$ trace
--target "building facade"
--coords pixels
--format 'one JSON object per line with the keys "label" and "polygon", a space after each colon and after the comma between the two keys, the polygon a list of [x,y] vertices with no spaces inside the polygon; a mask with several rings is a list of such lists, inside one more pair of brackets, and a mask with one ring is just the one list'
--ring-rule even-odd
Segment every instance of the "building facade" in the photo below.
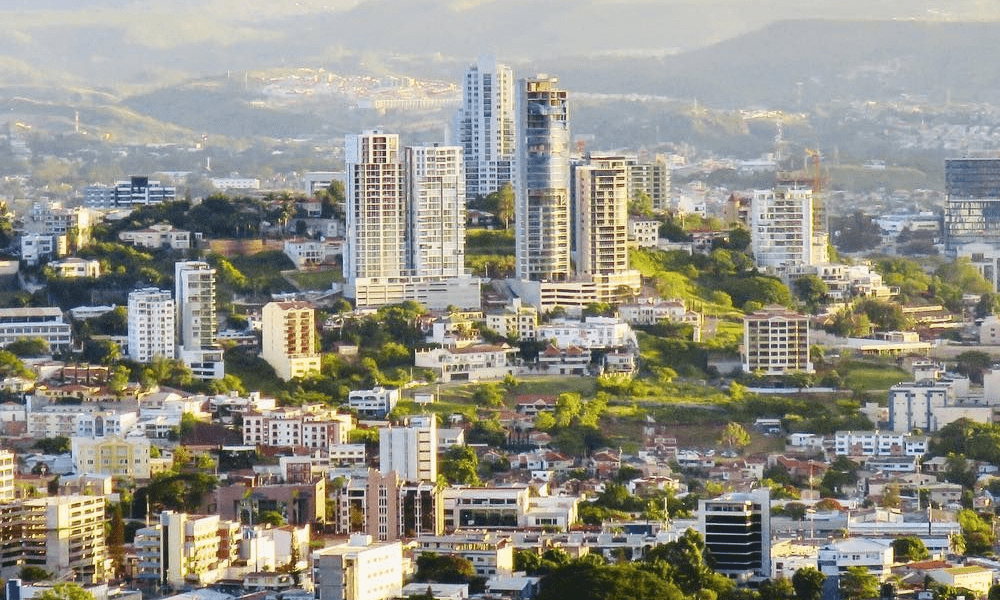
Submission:
{"label": "building facade", "polygon": [[828,262],[827,236],[814,228],[813,210],[814,204],[812,190],[807,188],[780,187],[770,190],[755,190],[751,206],[751,225],[752,255],[758,267],[780,271],[791,268]]}
{"label": "building facade", "polygon": [[963,158],[945,160],[945,181],[946,201],[943,227],[946,249],[952,253],[959,245],[975,242],[1000,243],[1000,158]]}
{"label": "building facade", "polygon": [[494,57],[481,57],[464,73],[462,105],[456,114],[454,128],[456,143],[462,148],[465,176],[465,191],[469,199],[484,196],[499,189],[504,184],[512,181],[514,177],[513,169],[516,152],[516,124],[513,70],[508,66],[497,63]]}
{"label": "building facade", "polygon": [[56,307],[26,307],[22,308],[0,308],[0,347],[4,347],[22,338],[41,338],[47,343],[51,351],[60,352],[69,349],[72,342],[71,337],[71,325],[67,323],[61,310]]}
{"label": "building facade", "polygon": [[433,482],[437,480],[437,430],[435,416],[412,416],[407,426],[379,428],[379,446],[380,472],[384,475],[394,471],[399,474],[403,481],[414,482],[426,481]]}
{"label": "building facade", "polygon": [[574,166],[573,176],[576,216],[576,269],[578,277],[586,277],[595,274],[619,273],[629,270],[628,239],[628,160],[622,156],[590,156],[586,164]]}
{"label": "building facade", "polygon": [[411,273],[418,277],[459,277],[465,273],[465,230],[466,182],[463,172],[463,159],[461,146],[407,146],[405,153],[407,194],[409,199],[409,260]]}
{"label": "building facade", "polygon": [[351,536],[349,540],[313,552],[312,573],[315,600],[388,600],[399,596],[402,588],[403,572],[402,548],[400,542],[374,542],[371,536],[357,534]]}
{"label": "building facade", "polygon": [[749,373],[759,372],[768,375],[778,375],[799,371],[812,373],[814,369],[809,357],[810,345],[808,317],[779,306],[771,306],[744,317],[744,336],[742,350],[744,372]]}
{"label": "building facade", "polygon": [[176,200],[176,188],[172,186],[164,186],[158,181],[150,180],[148,176],[133,176],[127,181],[119,181],[113,186],[98,185],[85,187],[83,194],[85,207],[97,209],[108,209],[159,204]]}
{"label": "building facade", "polygon": [[130,292],[128,299],[128,355],[132,360],[142,363],[149,363],[157,356],[169,359],[175,358],[176,340],[176,309],[174,299],[169,291],[155,288],[146,288]]}
{"label": "building facade", "polygon": [[177,326],[178,356],[192,371],[195,376],[204,379],[221,379],[224,375],[224,364],[221,349],[217,342],[218,325],[216,315],[216,270],[203,261],[180,261],[175,264],[175,303],[177,314]]}
{"label": "building facade", "polygon": [[754,576],[769,577],[771,572],[770,491],[767,487],[747,493],[734,493],[710,500],[704,499],[699,501],[698,520],[699,531],[703,534],[706,548],[713,556],[716,571],[737,579],[746,579]]}
{"label": "building facade", "polygon": [[295,377],[304,377],[310,374],[319,372],[321,359],[316,347],[315,309],[307,302],[292,301],[288,302],[270,302],[262,308],[262,348],[261,357],[270,364],[281,379],[287,381]]}
{"label": "building facade", "polygon": [[558,88],[558,79],[544,76],[521,80],[518,85],[517,120],[518,142],[515,199],[515,271],[517,279],[534,280],[565,281],[571,277],[571,226],[569,158],[570,146],[569,113],[566,91]]}

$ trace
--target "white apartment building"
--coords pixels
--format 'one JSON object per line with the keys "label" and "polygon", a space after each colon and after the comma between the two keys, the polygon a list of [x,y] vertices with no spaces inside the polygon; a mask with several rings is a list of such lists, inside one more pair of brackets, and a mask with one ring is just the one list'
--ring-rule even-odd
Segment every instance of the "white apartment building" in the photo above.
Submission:
{"label": "white apartment building", "polygon": [[120,231],[118,238],[122,241],[140,247],[152,249],[167,248],[177,250],[190,249],[192,244],[192,234],[188,231],[176,229],[171,225],[166,223],[160,223],[141,230]]}
{"label": "white apartment building", "polygon": [[0,308],[0,347],[5,347],[18,339],[36,337],[44,339],[52,352],[60,352],[69,348],[71,344],[71,326],[66,321],[61,310],[56,307],[24,307],[22,308]]}
{"label": "white apartment building", "polygon": [[650,298],[643,300],[619,305],[618,312],[620,319],[630,324],[637,325],[653,325],[665,320],[680,323],[686,323],[699,327],[702,322],[701,314],[687,309],[686,303],[681,299],[677,298],[664,300]]}
{"label": "white apartment building", "polygon": [[34,407],[26,413],[27,419],[28,435],[37,438],[65,436],[69,437],[75,435],[77,430],[77,422],[80,417],[85,414],[97,412],[99,407],[95,404],[69,405],[52,404],[46,406]]}
{"label": "white apartment building", "polygon": [[771,306],[744,317],[744,337],[741,351],[743,359],[743,371],[749,373],[759,372],[768,375],[778,375],[796,371],[813,372],[813,366],[809,359],[810,341],[808,321],[807,317],[779,306]]}
{"label": "white apartment building", "polygon": [[283,247],[284,254],[294,263],[296,269],[303,269],[329,262],[342,253],[343,250],[341,240],[317,240],[302,238],[285,240]]}
{"label": "white apartment building", "polygon": [[465,180],[465,192],[468,198],[484,196],[499,189],[504,184],[514,180],[514,164],[516,149],[516,120],[514,90],[514,74],[509,66],[497,63],[494,57],[483,56],[466,71],[463,83],[463,101],[455,117],[454,130],[455,143],[461,147],[463,153]]}
{"label": "white apartment building", "polygon": [[567,92],[558,87],[558,78],[540,76],[519,81],[517,100],[517,163],[515,199],[515,270],[517,279],[540,281],[567,281],[571,276],[571,229],[569,157],[570,151],[569,116]]}
{"label": "white apartment building", "polygon": [[771,190],[755,190],[752,201],[751,222],[752,254],[758,267],[779,270],[808,265],[828,262],[826,243],[828,236],[813,229],[813,197],[811,189],[779,187]]}
{"label": "white apartment building", "polygon": [[178,357],[191,369],[195,376],[204,379],[221,379],[224,375],[224,363],[221,349],[217,343],[218,325],[215,312],[216,293],[215,288],[216,270],[203,261],[180,261],[175,264],[175,303],[177,312],[178,344]]}
{"label": "white apartment building", "polygon": [[44,259],[49,259],[66,255],[68,251],[68,241],[66,236],[38,233],[25,233],[20,238],[20,257],[30,266],[37,266]]}
{"label": "white apartment building", "polygon": [[628,239],[635,243],[640,248],[656,248],[658,244],[659,236],[660,221],[652,220],[629,219],[628,224]]}
{"label": "white apartment building", "polygon": [[487,379],[501,379],[508,374],[514,374],[516,367],[514,358],[516,349],[505,343],[500,345],[479,344],[456,348],[419,348],[415,350],[415,367],[434,369],[440,382],[457,381],[477,381]]}
{"label": "white apartment building", "polygon": [[587,317],[582,321],[572,321],[565,319],[555,319],[549,323],[538,326],[536,332],[536,340],[554,342],[558,347],[563,348],[574,346],[587,349],[620,347],[624,346],[637,347],[638,343],[634,332],[629,324],[620,319],[612,317]]}
{"label": "white apartment building", "polygon": [[100,209],[125,208],[157,204],[176,200],[176,188],[172,186],[164,186],[158,181],[150,180],[148,176],[133,176],[127,181],[119,181],[113,186],[96,185],[85,187],[84,192],[84,204],[89,208]]}
{"label": "white apartment building", "polygon": [[139,560],[137,578],[143,580],[169,584],[175,587],[205,586],[216,582],[225,575],[227,567],[237,560],[241,537],[239,524],[223,520],[217,515],[193,515],[164,510],[160,515],[158,524],[138,530],[135,537],[135,547]]}
{"label": "white apartment building", "polygon": [[348,396],[348,406],[362,416],[368,418],[383,418],[394,409],[400,398],[399,389],[391,389],[378,386],[367,390],[352,390]]}
{"label": "white apartment building", "polygon": [[400,542],[373,542],[371,536],[355,534],[348,541],[338,543],[313,552],[312,563],[312,576],[315,600],[388,600],[399,596],[402,588],[403,574],[402,548]]}
{"label": "white apartment building", "polygon": [[393,426],[379,429],[379,444],[380,472],[384,475],[395,471],[403,481],[415,482],[426,481],[435,482],[437,478],[437,440],[436,421],[434,415],[412,416],[407,426],[403,427]]}
{"label": "white apartment building", "polygon": [[57,277],[68,278],[95,278],[100,276],[100,265],[99,261],[91,259],[85,259],[74,257],[68,257],[68,258],[56,261],[52,261],[48,265],[53,271]]}
{"label": "white apartment building", "polygon": [[266,411],[245,413],[243,417],[243,440],[245,445],[253,445],[287,447],[304,447],[316,449],[325,449],[331,444],[347,444],[349,430],[353,429],[353,419],[351,415],[337,413],[318,405],[308,405],[301,407],[283,407]]}
{"label": "white apartment building", "polygon": [[417,546],[414,551],[414,559],[425,553],[431,552],[441,555],[456,555],[468,560],[476,570],[476,575],[480,577],[509,576],[513,573],[513,542],[507,537],[498,537],[495,533],[485,532],[471,532],[438,536],[419,536],[416,540]]}
{"label": "white apartment building", "polygon": [[850,538],[822,546],[818,553],[818,569],[826,576],[838,576],[852,567],[863,567],[882,581],[889,577],[894,555],[890,540],[874,540],[862,538]]}
{"label": "white apartment building", "polygon": [[993,409],[986,401],[979,402],[971,398],[966,398],[968,380],[961,380],[954,382],[946,378],[896,384],[889,389],[888,396],[890,429],[895,432],[910,432],[918,429],[927,432],[934,432],[944,426],[961,418],[966,418],[978,422],[991,422]]}
{"label": "white apartment building", "polygon": [[169,291],[155,288],[145,288],[130,292],[128,299],[128,354],[130,359],[140,363],[148,363],[158,356],[170,359],[175,358],[176,340],[176,309],[174,299]]}
{"label": "white apartment building", "polygon": [[270,302],[262,308],[262,334],[261,357],[271,365],[279,377],[286,381],[296,377],[305,377],[320,370],[321,358],[316,348],[317,344],[315,322],[315,311],[311,303],[298,301]]}
{"label": "white apartment building", "polygon": [[406,198],[405,170],[400,154],[399,136],[372,130],[359,135],[347,135],[345,159],[347,173],[346,196],[346,237],[343,273],[345,281],[349,285],[360,279],[398,277],[407,273],[407,250],[406,246],[408,210]]}
{"label": "white apartment building", "polygon": [[218,178],[211,178],[210,181],[214,188],[220,190],[260,190],[260,180],[256,178],[226,177],[220,177]]}
{"label": "white apartment building", "polygon": [[84,412],[77,415],[75,436],[84,437],[103,437],[107,435],[124,436],[128,435],[131,430],[136,427],[138,420],[138,414],[132,411],[122,412],[117,412],[106,410],[92,412]]}
{"label": "white apartment building", "polygon": [[410,265],[413,274],[418,277],[459,277],[465,273],[465,259],[466,185],[461,146],[408,146],[405,151],[407,193],[410,213]]}
{"label": "white apartment building", "polygon": [[880,431],[837,431],[834,440],[834,453],[839,456],[902,456],[919,457],[924,455],[928,449],[928,440],[926,436],[914,435],[907,433]]}

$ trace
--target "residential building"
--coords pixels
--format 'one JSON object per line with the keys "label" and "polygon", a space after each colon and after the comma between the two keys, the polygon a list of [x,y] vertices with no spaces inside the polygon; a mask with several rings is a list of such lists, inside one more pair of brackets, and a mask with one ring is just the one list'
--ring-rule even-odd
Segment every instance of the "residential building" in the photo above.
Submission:
{"label": "residential building", "polygon": [[841,575],[852,567],[863,567],[871,574],[876,576],[880,581],[884,581],[890,574],[890,569],[893,563],[893,550],[889,540],[879,540],[860,538],[850,538],[822,546],[819,550],[817,564],[820,571],[828,577]]}
{"label": "residential building", "polygon": [[504,337],[513,338],[519,341],[535,340],[538,323],[538,310],[532,306],[524,305],[520,298],[515,298],[500,311],[485,314],[487,328]]}
{"label": "residential building", "polygon": [[134,436],[126,437],[112,434],[99,437],[81,437],[75,436],[71,438],[71,451],[76,473],[110,475],[127,479],[144,480],[150,478],[150,440],[145,437]]}
{"label": "residential building", "polygon": [[407,147],[405,153],[407,196],[409,200],[409,259],[411,272],[418,277],[439,277],[444,278],[459,277],[465,274],[465,235],[466,183],[463,171],[463,147],[430,145]]}
{"label": "residential building", "polygon": [[1000,158],[964,158],[945,160],[945,185],[946,199],[943,229],[946,249],[953,253],[960,245],[973,242],[1000,243]]}
{"label": "residential building", "polygon": [[120,232],[118,237],[122,241],[140,247],[152,249],[163,249],[184,250],[192,247],[192,234],[188,231],[176,229],[168,223],[160,223],[141,230],[130,230]]}
{"label": "residential building", "polygon": [[171,186],[164,186],[158,181],[150,180],[148,176],[132,176],[129,181],[119,181],[113,186],[94,185],[84,188],[84,205],[89,208],[100,209],[126,208],[157,204],[176,200],[176,188]]}
{"label": "residential building", "polygon": [[394,471],[399,474],[402,480],[412,482],[428,481],[434,483],[437,479],[437,443],[436,418],[432,415],[411,416],[406,427],[391,426],[379,429],[379,447],[380,471],[384,475]]}
{"label": "residential building", "polygon": [[339,414],[320,405],[307,405],[299,407],[282,407],[271,410],[251,411],[243,414],[243,442],[247,445],[253,445],[279,447],[304,447],[314,449],[325,449],[331,444],[347,444],[348,434],[353,427],[353,417],[347,414]]}
{"label": "residential building", "polygon": [[589,155],[586,163],[573,166],[573,177],[576,217],[576,268],[578,276],[585,277],[594,273],[614,273],[628,270],[628,216],[627,161],[624,156],[597,156]]}
{"label": "residential building", "polygon": [[979,341],[980,345],[1000,345],[1000,318],[994,315],[989,315],[982,320],[979,331]]}
{"label": "residential building", "polygon": [[204,586],[215,583],[224,576],[226,569],[238,559],[239,544],[242,539],[239,523],[223,520],[217,515],[194,515],[164,510],[160,515],[158,524],[138,530],[134,541],[139,560],[138,579],[167,584],[175,587]]}
{"label": "residential building", "polygon": [[260,190],[260,180],[256,178],[230,177],[219,177],[217,178],[211,178],[210,182],[215,189],[222,190]]}
{"label": "residential building", "polygon": [[312,562],[312,576],[315,600],[387,600],[399,596],[402,589],[403,571],[402,548],[400,542],[373,542],[371,536],[355,534],[348,541],[335,544],[314,552]]}
{"label": "residential building", "polygon": [[0,577],[5,579],[18,578],[23,567],[38,567],[52,574],[54,578],[66,579],[71,578],[84,583],[97,583],[106,581],[105,565],[108,558],[105,538],[106,500],[103,495],[69,495],[22,500],[0,505]]}
{"label": "residential building", "polygon": [[882,431],[837,431],[834,438],[834,453],[839,456],[900,456],[921,457],[928,451],[928,437],[906,433]]}
{"label": "residential building", "polygon": [[149,363],[156,357],[171,359],[175,358],[176,342],[176,309],[174,299],[169,291],[155,288],[144,288],[130,292],[128,299],[128,354],[130,359],[140,363]]}
{"label": "residential building", "polygon": [[384,419],[395,407],[400,397],[398,389],[391,389],[378,386],[369,390],[352,390],[348,396],[348,407],[357,411],[360,417]]}
{"label": "residential building", "polygon": [[813,191],[807,188],[779,187],[771,190],[756,190],[753,196],[751,212],[751,232],[753,257],[758,267],[781,271],[791,268],[828,262],[827,245],[828,236],[824,233],[814,230],[813,207]]}
{"label": "residential building", "polygon": [[515,196],[515,271],[517,279],[539,281],[567,281],[571,276],[571,228],[569,154],[570,150],[569,115],[566,91],[558,88],[558,79],[544,76],[519,81],[518,85],[517,116],[517,168]]}
{"label": "residential building", "polygon": [[69,257],[64,259],[50,262],[48,265],[57,277],[66,278],[95,278],[100,276],[100,265],[99,261],[91,259],[84,259],[76,257]]}
{"label": "residential building", "polygon": [[101,410],[94,412],[83,412],[77,416],[75,436],[86,438],[112,436],[125,437],[137,426],[138,416],[135,411],[119,412],[108,410]]}
{"label": "residential building", "polygon": [[419,348],[415,350],[415,367],[434,369],[440,382],[461,381],[477,381],[485,379],[501,379],[510,374],[514,374],[516,349],[505,343],[499,345],[479,344],[462,347],[442,348]]}
{"label": "residential building", "polygon": [[889,415],[889,429],[895,432],[909,432],[920,430],[928,433],[937,431],[942,427],[961,418],[966,418],[978,422],[992,422],[993,407],[986,402],[980,402],[973,398],[967,398],[967,380],[953,381],[947,378],[936,380],[924,380],[916,382],[902,383],[892,386],[888,393]]}
{"label": "residential building", "polygon": [[0,308],[0,347],[4,347],[21,338],[42,338],[54,354],[69,349],[71,342],[71,326],[66,321],[61,310],[57,307],[24,307],[22,308]]}
{"label": "residential building", "polygon": [[390,541],[422,535],[440,535],[443,531],[443,515],[442,488],[435,482],[428,481],[411,483],[404,482],[395,470],[384,474],[369,468],[362,476],[353,476],[344,480],[340,488],[334,490],[336,506],[335,526],[338,534],[368,533],[380,541]]}
{"label": "residential building", "polygon": [[14,482],[17,465],[15,455],[10,450],[0,450],[0,504],[10,502],[15,499],[15,491]]}
{"label": "residential building", "polygon": [[654,325],[664,320],[677,323],[687,323],[699,330],[703,321],[700,313],[688,310],[685,301],[679,298],[663,300],[650,298],[633,302],[619,305],[618,312],[620,319],[632,325]]}
{"label": "residential building", "polygon": [[288,524],[299,526],[326,522],[327,480],[325,476],[317,476],[306,482],[252,485],[241,483],[216,488],[213,498],[202,501],[202,512],[209,514],[218,514],[223,520],[238,521],[248,521],[248,514],[258,514],[263,510],[271,510],[280,513]]}
{"label": "residential building", "polygon": [[629,200],[634,200],[641,194],[647,195],[650,199],[654,210],[664,212],[671,208],[672,199],[671,188],[671,173],[666,161],[661,155],[649,162],[642,162],[633,158],[627,159],[627,194]]}
{"label": "residential building", "polygon": [[538,354],[537,361],[537,368],[539,373],[554,375],[588,375],[592,356],[592,351],[571,344],[563,349],[551,342],[545,349]]}
{"label": "residential building", "polygon": [[655,248],[658,246],[660,222],[656,220],[628,219],[628,239],[640,248]]}
{"label": "residential building", "polygon": [[447,488],[444,492],[445,531],[476,529],[507,529],[540,528],[544,527],[566,529],[576,521],[580,498],[576,496],[531,497],[526,485],[508,487],[460,488]]}
{"label": "residential building", "polygon": [[262,308],[262,347],[261,357],[273,367],[278,377],[286,381],[296,377],[305,377],[312,373],[319,373],[321,359],[317,349],[317,344],[314,309],[310,303],[299,301],[271,302]]}
{"label": "residential building", "polygon": [[513,543],[508,537],[501,537],[489,532],[469,532],[439,536],[421,536],[416,539],[417,546],[414,551],[415,559],[425,553],[435,553],[441,555],[453,555],[462,557],[472,563],[478,577],[491,577],[499,575],[511,575],[513,571]]}
{"label": "residential building", "polygon": [[464,74],[462,104],[455,117],[454,132],[455,142],[462,148],[465,176],[465,192],[468,198],[481,197],[498,190],[504,184],[513,181],[516,149],[516,121],[513,71],[509,66],[497,63],[494,57],[480,57]]}
{"label": "residential building", "polygon": [[216,294],[215,283],[216,271],[205,262],[199,261],[180,261],[175,264],[175,303],[177,312],[178,344],[177,355],[192,371],[195,376],[202,379],[221,379],[224,375],[224,365],[221,348],[217,344],[218,326],[215,311]]}
{"label": "residential building", "polygon": [[779,306],[770,306],[744,317],[744,336],[741,351],[743,358],[743,371],[747,373],[759,372],[768,375],[779,375],[797,371],[804,372],[813,372],[813,366],[809,359],[810,341],[808,317]]}
{"label": "residential building", "polygon": [[25,233],[20,238],[20,258],[29,266],[38,266],[43,259],[51,259],[66,255],[68,251],[67,237],[63,236],[41,233]]}
{"label": "residential building", "polygon": [[715,499],[699,499],[698,529],[704,538],[706,548],[713,557],[716,571],[737,579],[747,579],[751,577],[771,577],[770,490],[766,487],[747,493],[730,493]]}
{"label": "residential building", "polygon": [[540,341],[548,341],[554,343],[561,348],[575,346],[588,349],[620,347],[638,347],[636,336],[630,325],[622,320],[614,317],[590,316],[581,321],[573,321],[566,319],[556,319],[546,324],[537,326],[536,339]]}

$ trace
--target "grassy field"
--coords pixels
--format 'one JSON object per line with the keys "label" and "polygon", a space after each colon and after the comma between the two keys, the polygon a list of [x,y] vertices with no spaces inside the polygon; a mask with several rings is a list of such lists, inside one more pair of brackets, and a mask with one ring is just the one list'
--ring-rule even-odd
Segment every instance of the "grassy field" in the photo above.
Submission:
{"label": "grassy field", "polygon": [[887,391],[891,386],[903,381],[910,381],[913,377],[904,370],[894,366],[865,363],[851,362],[838,367],[843,375],[845,387],[858,392],[875,391]]}
{"label": "grassy field", "polygon": [[314,290],[326,290],[331,288],[332,282],[343,282],[342,272],[338,269],[324,269],[320,270],[300,271],[287,271],[283,273],[287,279],[291,280],[301,291]]}
{"label": "grassy field", "polygon": [[514,255],[515,251],[514,233],[513,229],[503,230],[469,229],[466,233],[466,255]]}

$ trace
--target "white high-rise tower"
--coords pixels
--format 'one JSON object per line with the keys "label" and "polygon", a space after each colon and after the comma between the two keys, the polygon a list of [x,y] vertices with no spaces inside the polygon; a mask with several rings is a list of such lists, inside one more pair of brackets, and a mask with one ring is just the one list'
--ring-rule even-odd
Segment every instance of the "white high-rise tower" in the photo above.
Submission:
{"label": "white high-rise tower", "polygon": [[457,146],[434,146],[411,146],[405,149],[405,159],[410,212],[409,261],[412,272],[416,277],[458,277],[464,273],[465,219],[465,180],[462,175],[462,149]]}
{"label": "white high-rise tower", "polygon": [[454,129],[455,142],[463,148],[466,182],[465,190],[469,198],[486,195],[498,189],[505,183],[513,180],[516,149],[514,85],[513,71],[510,67],[497,63],[494,57],[480,57],[466,72],[463,83],[463,102],[456,115]]}
{"label": "white high-rise tower", "polygon": [[628,233],[628,160],[622,156],[592,157],[587,164],[574,167],[574,177],[576,208],[576,268],[578,276],[587,277],[597,274],[609,275],[626,272],[629,268]]}
{"label": "white high-rise tower", "polygon": [[216,292],[215,287],[216,270],[203,261],[182,261],[175,263],[175,302],[177,311],[178,347],[178,356],[193,372],[195,376],[204,379],[217,379],[224,377],[224,367],[222,351],[217,342],[217,323],[215,311]]}
{"label": "white high-rise tower", "polygon": [[136,362],[147,363],[157,356],[171,359],[175,357],[175,338],[176,334],[175,323],[175,302],[169,291],[155,288],[146,288],[133,291],[128,295],[128,357]]}

